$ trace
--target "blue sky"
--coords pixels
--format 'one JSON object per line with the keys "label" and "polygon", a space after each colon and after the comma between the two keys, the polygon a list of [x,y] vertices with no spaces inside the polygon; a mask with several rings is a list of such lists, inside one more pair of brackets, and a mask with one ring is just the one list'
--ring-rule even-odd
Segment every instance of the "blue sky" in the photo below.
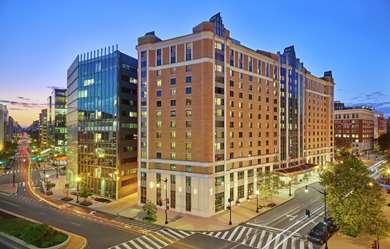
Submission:
{"label": "blue sky", "polygon": [[231,31],[231,35],[249,47],[275,52],[283,50],[286,46],[295,45],[296,52],[309,70],[316,75],[322,75],[323,71],[332,70],[336,83],[336,98],[351,104],[366,103],[373,103],[390,116],[390,0],[364,1],[281,1],[118,1],[77,1],[73,0],[61,1],[30,1],[0,0],[0,103],[8,103],[12,114],[24,125],[31,123],[44,103],[50,92],[49,86],[66,87],[66,70],[77,54],[117,43],[122,51],[134,56],[137,38],[146,32],[154,30],[163,39],[190,33],[192,27],[220,11],[226,27]]}

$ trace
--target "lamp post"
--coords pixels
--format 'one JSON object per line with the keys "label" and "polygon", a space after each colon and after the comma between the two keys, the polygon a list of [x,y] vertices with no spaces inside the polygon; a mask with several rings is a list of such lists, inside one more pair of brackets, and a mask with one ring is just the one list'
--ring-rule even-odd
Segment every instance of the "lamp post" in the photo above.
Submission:
{"label": "lamp post", "polygon": [[289,196],[292,196],[292,189],[290,188],[292,188],[291,184],[292,180],[290,176],[289,179]]}
{"label": "lamp post", "polygon": [[230,198],[228,199],[229,205],[229,214],[230,212],[229,219],[229,225],[232,225],[232,204],[231,204],[233,200]]}
{"label": "lamp post", "polygon": [[166,178],[164,179],[165,187],[165,201],[166,205],[165,212],[165,224],[168,224],[168,217],[167,213],[169,208],[169,202],[167,192],[168,188],[167,183],[168,183],[168,179]]}
{"label": "lamp post", "polygon": [[257,201],[256,204],[257,202],[256,207],[256,213],[259,213],[259,190],[256,190]]}
{"label": "lamp post", "polygon": [[328,234],[327,228],[328,230],[327,219],[327,206],[326,199],[327,193],[325,189],[324,190],[324,191],[319,190],[316,188],[315,187],[306,185],[305,188],[305,193],[308,193],[308,187],[312,188],[313,189],[319,193],[323,195],[324,203],[324,222],[326,223],[325,226],[325,231],[327,238],[326,236],[325,243],[325,248],[323,249],[328,249],[328,245],[327,243],[328,237],[327,232]]}
{"label": "lamp post", "polygon": [[76,176],[76,180],[75,178],[76,182],[76,203],[79,203],[79,182],[81,181],[81,177],[80,176]]}

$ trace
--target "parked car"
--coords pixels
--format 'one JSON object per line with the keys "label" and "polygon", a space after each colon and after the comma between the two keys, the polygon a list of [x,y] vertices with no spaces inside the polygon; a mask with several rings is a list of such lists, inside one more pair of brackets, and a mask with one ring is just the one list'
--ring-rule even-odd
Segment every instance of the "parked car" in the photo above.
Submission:
{"label": "parked car", "polygon": [[337,227],[332,218],[330,217],[326,218],[324,221],[327,225],[327,230],[330,235],[331,235],[335,232],[337,231]]}
{"label": "parked car", "polygon": [[320,222],[314,227],[312,229],[309,233],[307,239],[311,242],[323,245],[328,238],[328,234],[326,225],[324,222]]}

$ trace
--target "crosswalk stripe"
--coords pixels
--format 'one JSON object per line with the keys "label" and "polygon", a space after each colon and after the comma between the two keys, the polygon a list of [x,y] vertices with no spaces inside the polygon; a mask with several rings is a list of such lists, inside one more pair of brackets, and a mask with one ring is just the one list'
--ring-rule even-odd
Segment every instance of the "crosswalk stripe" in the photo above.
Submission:
{"label": "crosswalk stripe", "polygon": [[[167,244],[169,243],[173,243],[174,241],[167,238],[167,237],[160,234],[157,235],[157,233],[153,234],[151,233],[148,235],[152,237],[156,240],[161,244],[165,246],[169,245]],[[164,240],[168,241],[168,243],[164,241]],[[160,237],[162,238],[157,238]]]}
{"label": "crosswalk stripe", "polygon": [[[166,232],[162,230],[160,231],[158,231],[164,233],[160,235],[163,236],[163,234],[165,235],[164,238],[165,239],[169,241],[169,243],[172,243],[176,241],[175,237],[173,240],[170,238],[173,238],[173,236]],[[169,235],[169,239],[168,237]]]}
{"label": "crosswalk stripe", "polygon": [[282,245],[283,245],[282,248],[283,249],[287,249],[287,247],[288,239],[285,239],[286,236],[283,236],[283,240],[281,241],[284,241]]}
{"label": "crosswalk stripe", "polygon": [[[265,244],[271,243],[269,242],[272,241],[274,233],[273,235],[273,233],[269,233],[268,239],[267,240]],[[269,248],[269,246],[266,247]]]}
{"label": "crosswalk stripe", "polygon": [[291,249],[296,249],[295,244],[296,246],[296,241],[297,239],[293,237],[291,241]]}
{"label": "crosswalk stripe", "polygon": [[110,247],[109,249],[122,249],[118,246],[112,246],[114,247]]}
{"label": "crosswalk stripe", "polygon": [[241,237],[243,233],[244,233],[247,228],[246,227],[242,227],[242,228],[237,237],[236,236],[236,240],[235,238],[234,241],[238,241]]}
{"label": "crosswalk stripe", "polygon": [[237,231],[240,227],[241,226],[237,226],[232,232],[227,240],[229,240],[230,241],[234,236]]}
{"label": "crosswalk stripe", "polygon": [[222,232],[216,232],[218,233],[214,236],[218,238]]}
{"label": "crosswalk stripe", "polygon": [[300,240],[300,244],[299,248],[301,249],[305,249],[304,242],[303,240]]}
{"label": "crosswalk stripe", "polygon": [[250,247],[252,247],[252,245],[253,245],[255,241],[258,236],[258,235],[257,231],[254,235],[253,237],[252,235],[252,238],[249,244]]}
{"label": "crosswalk stripe", "polygon": [[182,239],[184,238],[184,236],[171,229],[165,229],[171,233],[175,234],[177,236]]}
{"label": "crosswalk stripe", "polygon": [[137,238],[135,241],[143,246],[142,247],[142,248],[151,249],[156,249],[154,248],[146,242],[145,243],[144,237],[146,236],[142,236],[142,237]]}
{"label": "crosswalk stripe", "polygon": [[176,231],[182,234],[185,234],[183,235],[187,237],[193,234],[193,232],[178,230]]}
{"label": "crosswalk stripe", "polygon": [[282,235],[281,234],[277,234],[275,237],[275,239],[273,243],[274,243],[274,246],[278,245],[279,241],[280,240]]}
{"label": "crosswalk stripe", "polygon": [[263,230],[260,237],[256,248],[260,248],[260,247],[265,235],[266,235],[266,231],[264,230]]}
{"label": "crosswalk stripe", "polygon": [[224,232],[224,233],[221,237],[221,239],[225,239],[225,238],[229,232],[230,231],[228,231]]}
{"label": "crosswalk stripe", "polygon": [[164,230],[163,230],[159,231],[159,232],[163,233],[168,236],[174,239],[172,242],[172,243],[178,239],[173,235]]}
{"label": "crosswalk stripe", "polygon": [[[249,236],[250,236],[253,229],[249,227],[248,228],[248,229],[244,238],[242,242],[244,244],[246,244],[248,242],[249,238]],[[252,235],[253,237],[253,234]]]}
{"label": "crosswalk stripe", "polygon": [[146,239],[148,241],[157,248],[159,249],[163,247],[159,245],[155,242],[146,236],[141,237],[145,240]]}
{"label": "crosswalk stripe", "polygon": [[122,245],[127,249],[131,249],[131,248],[128,244],[127,246],[127,242],[125,242],[120,245]]}
{"label": "crosswalk stripe", "polygon": [[142,247],[141,247],[133,240],[129,241],[129,243],[130,243],[137,249],[142,249]]}

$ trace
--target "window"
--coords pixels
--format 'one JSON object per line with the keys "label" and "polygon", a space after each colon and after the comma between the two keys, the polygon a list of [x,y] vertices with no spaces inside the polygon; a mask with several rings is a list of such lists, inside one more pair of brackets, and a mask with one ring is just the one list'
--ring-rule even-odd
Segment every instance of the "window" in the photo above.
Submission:
{"label": "window", "polygon": [[161,97],[162,91],[161,90],[157,90],[156,95],[157,97]]}
{"label": "window", "polygon": [[221,50],[222,50],[222,43],[219,42],[215,42],[215,48]]}
{"label": "window", "polygon": [[170,102],[170,106],[176,106],[176,100],[171,100]]}
{"label": "window", "polygon": [[185,113],[186,113],[186,117],[191,117],[192,115],[192,111],[190,110],[186,110]]}
{"label": "window", "polygon": [[185,94],[191,94],[192,92],[192,88],[190,87],[186,87],[185,90]]}
{"label": "window", "polygon": [[191,83],[192,81],[192,76],[186,76],[185,81],[185,83]]}
{"label": "window", "polygon": [[188,61],[192,59],[192,43],[186,43],[185,48],[185,57],[186,61]]}
{"label": "window", "polygon": [[192,121],[186,121],[186,126],[187,128],[191,128],[192,126]]}
{"label": "window", "polygon": [[170,63],[176,63],[176,46],[171,46],[170,49]]}
{"label": "window", "polygon": [[162,54],[161,49],[157,49],[156,52],[156,65],[159,66],[162,64]]}
{"label": "window", "polygon": [[176,85],[176,78],[171,78],[170,81],[171,86],[172,85]]}
{"label": "window", "polygon": [[157,87],[161,87],[162,86],[162,82],[160,78],[159,81],[158,79],[156,83]]}
{"label": "window", "polygon": [[192,136],[192,132],[190,131],[186,131],[186,138],[191,138]]}
{"label": "window", "polygon": [[161,107],[161,101],[159,100],[160,101],[156,101],[156,105],[157,107]]}
{"label": "window", "polygon": [[186,98],[186,106],[191,106],[192,105],[192,101],[191,98]]}

